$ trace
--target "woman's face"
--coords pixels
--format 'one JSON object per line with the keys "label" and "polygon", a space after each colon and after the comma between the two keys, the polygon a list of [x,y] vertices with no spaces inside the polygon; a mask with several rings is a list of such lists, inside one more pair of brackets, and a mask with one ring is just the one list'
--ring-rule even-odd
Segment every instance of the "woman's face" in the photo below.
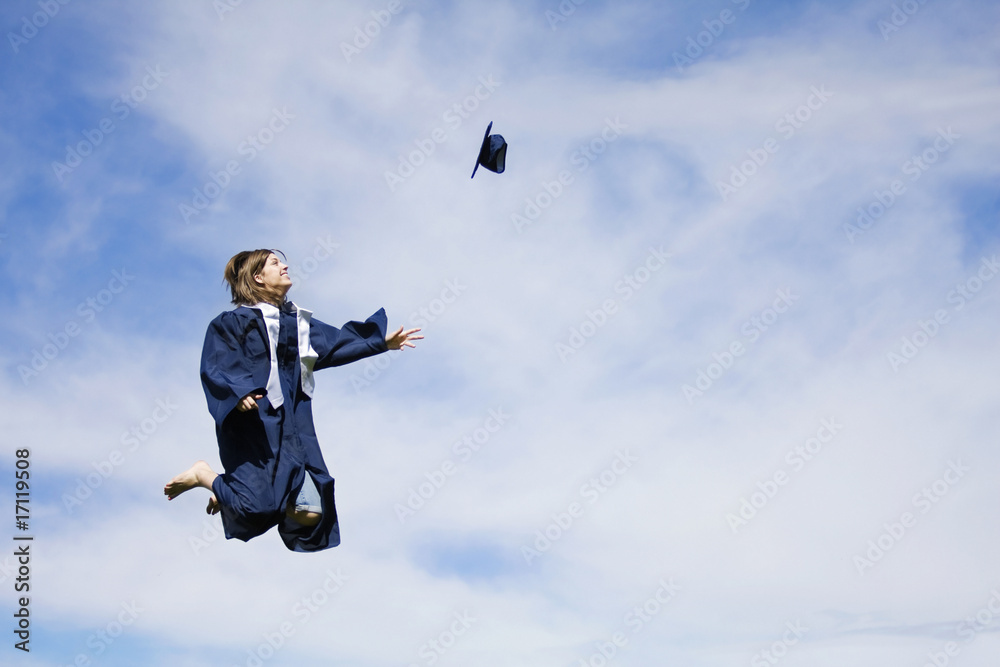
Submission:
{"label": "woman's face", "polygon": [[270,292],[285,294],[292,285],[292,282],[287,272],[288,266],[280,261],[279,257],[272,252],[268,257],[262,269],[255,277],[258,283]]}

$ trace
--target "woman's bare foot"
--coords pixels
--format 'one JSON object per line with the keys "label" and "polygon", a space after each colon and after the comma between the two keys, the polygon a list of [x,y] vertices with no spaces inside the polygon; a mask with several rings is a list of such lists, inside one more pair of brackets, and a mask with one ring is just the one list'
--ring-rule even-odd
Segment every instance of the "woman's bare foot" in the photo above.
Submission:
{"label": "woman's bare foot", "polygon": [[178,475],[165,485],[164,493],[170,500],[193,488],[202,487],[211,490],[213,481],[218,476],[205,461],[198,461],[192,467]]}
{"label": "woman's bare foot", "polygon": [[220,510],[220,506],[216,497],[213,493],[209,499],[206,511],[208,514],[213,515],[217,514]]}

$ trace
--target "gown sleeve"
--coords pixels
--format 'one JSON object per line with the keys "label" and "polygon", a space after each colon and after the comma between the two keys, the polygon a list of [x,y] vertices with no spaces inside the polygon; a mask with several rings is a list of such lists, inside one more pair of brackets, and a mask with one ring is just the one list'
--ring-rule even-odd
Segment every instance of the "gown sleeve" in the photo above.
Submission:
{"label": "gown sleeve", "polygon": [[384,309],[380,309],[364,322],[350,321],[340,328],[329,325],[315,319],[311,319],[310,336],[310,344],[318,356],[314,366],[315,370],[342,365],[384,352],[388,350],[385,340],[387,325],[387,317]]}
{"label": "gown sleeve", "polygon": [[224,312],[210,323],[205,338],[201,361],[201,378],[209,410],[219,427],[241,399],[251,393],[266,393],[266,388],[254,378],[255,357],[267,352],[262,348],[255,354],[250,350],[245,350],[248,337],[242,330],[245,323],[231,312]]}

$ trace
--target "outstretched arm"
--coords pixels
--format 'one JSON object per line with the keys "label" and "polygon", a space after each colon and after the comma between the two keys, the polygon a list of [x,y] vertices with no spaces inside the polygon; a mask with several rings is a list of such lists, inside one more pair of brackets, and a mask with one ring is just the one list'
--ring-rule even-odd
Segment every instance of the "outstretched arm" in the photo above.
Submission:
{"label": "outstretched arm", "polygon": [[351,321],[339,328],[326,324],[312,317],[310,321],[310,345],[318,356],[315,362],[314,370],[347,364],[386,351],[387,323],[384,309],[380,309],[364,322]]}
{"label": "outstretched arm", "polygon": [[339,329],[312,318],[310,329],[310,342],[318,357],[314,366],[314,370],[347,364],[389,350],[400,350],[403,346],[415,347],[414,341],[424,337],[415,334],[421,329],[412,329],[405,331],[400,327],[397,331],[389,333],[384,309],[380,309],[364,322],[349,322]]}

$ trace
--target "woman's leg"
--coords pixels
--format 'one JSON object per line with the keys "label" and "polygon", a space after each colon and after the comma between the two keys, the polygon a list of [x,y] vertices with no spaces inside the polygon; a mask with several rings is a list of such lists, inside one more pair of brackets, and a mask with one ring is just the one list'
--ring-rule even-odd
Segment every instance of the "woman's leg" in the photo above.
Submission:
{"label": "woman's leg", "polygon": [[314,526],[320,522],[323,514],[310,511],[296,510],[290,505],[286,511],[286,516],[297,523],[304,526]]}
{"label": "woman's leg", "polygon": [[298,523],[305,526],[313,526],[319,523],[322,517],[322,501],[317,487],[309,472],[305,471],[304,481],[294,504],[290,503],[286,511],[286,516]]}

